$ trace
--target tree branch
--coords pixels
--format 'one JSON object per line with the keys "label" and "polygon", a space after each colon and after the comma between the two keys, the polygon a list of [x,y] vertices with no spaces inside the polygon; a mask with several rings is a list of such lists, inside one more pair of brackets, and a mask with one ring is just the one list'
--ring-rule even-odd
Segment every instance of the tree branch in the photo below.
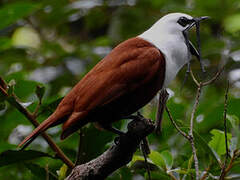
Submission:
{"label": "tree branch", "polygon": [[[0,88],[0,95],[5,98],[6,101],[14,107],[20,112],[36,127],[40,124],[36,121],[36,120],[33,114],[31,113],[24,107],[20,104],[18,99],[14,94],[10,95],[7,93],[7,89],[8,88],[4,88],[3,83],[4,82],[5,84],[5,87],[7,87],[7,84],[6,84],[0,76],[1,85]],[[47,133],[44,132],[40,134],[42,135],[42,136],[47,142],[53,151],[57,153],[56,154],[69,168],[73,168],[74,166],[74,165],[71,161],[63,152],[54,142],[51,138]]]}
{"label": "tree branch", "polygon": [[75,167],[72,171],[70,175],[65,179],[69,180],[93,180],[97,179],[100,180],[105,178],[114,171],[130,162],[134,153],[138,148],[141,141],[148,135],[154,131],[154,125],[152,121],[139,116],[137,119],[135,119],[128,124],[128,132],[123,136],[119,137],[118,143],[111,147],[101,155],[95,159],[85,164],[80,165]]}
{"label": "tree branch", "polygon": [[197,156],[196,148],[195,146],[193,133],[194,123],[194,119],[197,107],[199,103],[199,100],[202,88],[202,83],[200,82],[198,87],[195,101],[191,115],[190,124],[189,136],[189,140],[191,145],[194,159],[194,162],[196,174],[196,180],[199,180],[200,179],[199,174],[199,164]]}

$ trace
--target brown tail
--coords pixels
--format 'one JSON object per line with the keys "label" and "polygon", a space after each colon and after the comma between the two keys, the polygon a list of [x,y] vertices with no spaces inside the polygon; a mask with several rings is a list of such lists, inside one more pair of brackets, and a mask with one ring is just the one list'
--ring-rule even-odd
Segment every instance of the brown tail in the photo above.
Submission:
{"label": "brown tail", "polygon": [[25,145],[20,149],[22,150],[26,148],[35,138],[37,138],[38,135],[49,128],[53,125],[55,125],[58,120],[54,114],[53,113],[50,117],[40,124],[37,128],[33,130],[33,132],[24,139],[18,146],[18,147],[22,147],[20,146]]}

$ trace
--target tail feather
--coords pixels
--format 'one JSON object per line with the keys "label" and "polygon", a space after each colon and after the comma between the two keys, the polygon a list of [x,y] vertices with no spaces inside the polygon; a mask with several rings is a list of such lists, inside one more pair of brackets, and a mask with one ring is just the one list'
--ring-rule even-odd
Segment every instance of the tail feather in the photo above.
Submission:
{"label": "tail feather", "polygon": [[40,124],[37,128],[33,130],[33,132],[26,137],[18,146],[19,147],[24,146],[20,149],[22,150],[26,148],[33,140],[37,138],[39,134],[43,132],[53,125],[57,120],[54,116],[50,116],[50,117]]}

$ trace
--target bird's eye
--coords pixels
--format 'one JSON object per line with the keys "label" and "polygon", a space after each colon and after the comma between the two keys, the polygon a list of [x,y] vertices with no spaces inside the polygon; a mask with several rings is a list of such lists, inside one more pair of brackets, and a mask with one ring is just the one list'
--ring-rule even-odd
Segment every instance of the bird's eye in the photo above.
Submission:
{"label": "bird's eye", "polygon": [[189,24],[190,21],[186,18],[185,17],[181,17],[181,19],[180,17],[178,21],[177,21],[180,25],[184,27]]}

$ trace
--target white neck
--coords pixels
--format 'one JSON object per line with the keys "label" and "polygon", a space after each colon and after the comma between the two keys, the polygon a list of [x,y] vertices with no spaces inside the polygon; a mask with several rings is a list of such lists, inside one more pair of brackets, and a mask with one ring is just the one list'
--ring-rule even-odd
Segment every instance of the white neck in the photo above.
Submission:
{"label": "white neck", "polygon": [[182,32],[178,31],[171,31],[172,28],[160,20],[159,21],[155,23],[152,27],[137,37],[144,38],[142,39],[146,40],[156,46],[163,54],[165,58],[166,63],[166,67],[165,76],[163,87],[167,87],[172,80],[174,79],[178,72],[186,63],[190,61],[190,53],[187,48]]}

